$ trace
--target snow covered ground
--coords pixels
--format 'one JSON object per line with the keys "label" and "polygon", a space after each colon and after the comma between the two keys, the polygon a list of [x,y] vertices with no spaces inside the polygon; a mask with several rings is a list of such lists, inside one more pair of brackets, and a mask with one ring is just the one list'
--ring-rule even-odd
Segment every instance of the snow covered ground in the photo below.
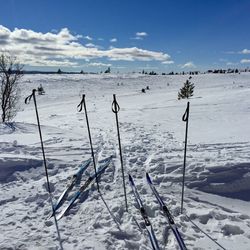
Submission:
{"label": "snow covered ground", "polygon": [[[178,249],[175,239],[164,218],[154,197],[145,180],[145,172],[149,172],[157,188],[173,215],[188,249],[221,249],[217,245],[201,232],[187,219],[186,214],[202,229],[226,249],[250,249],[250,135],[249,131],[250,117],[250,73],[215,75],[214,74],[193,76],[191,80],[195,85],[194,97],[190,99],[190,111],[185,198],[185,214],[180,215],[180,203],[185,124],[181,119],[186,107],[186,100],[177,101],[177,92],[189,76],[148,76],[135,74],[105,75],[25,75],[22,82],[22,100],[42,83],[47,95],[37,96],[37,100],[54,201],[58,198],[66,186],[70,177],[77,172],[79,164],[90,157],[90,152],[84,113],[78,113],[76,108],[81,100],[81,95],[85,92],[93,143],[98,155],[98,160],[115,155],[112,163],[102,176],[100,182],[103,201],[93,184],[64,218],[58,221],[63,243],[64,249],[152,249],[147,235],[141,233],[131,215],[143,226],[142,220],[126,177],[128,194],[129,214],[125,210],[115,119],[111,110],[112,94],[117,94],[117,100],[121,108],[119,116],[125,171],[133,176],[153,226],[161,249]],[[22,101],[15,124],[5,125],[0,123],[0,210],[0,249],[58,249],[57,236],[53,219],[48,219],[51,209],[48,195],[33,102],[26,106]],[[92,164],[82,178],[82,184],[87,178],[87,174],[93,171]],[[151,88],[145,93],[141,93],[141,89],[147,86]],[[113,221],[114,216],[119,225]],[[105,206],[104,201],[110,210]]]}

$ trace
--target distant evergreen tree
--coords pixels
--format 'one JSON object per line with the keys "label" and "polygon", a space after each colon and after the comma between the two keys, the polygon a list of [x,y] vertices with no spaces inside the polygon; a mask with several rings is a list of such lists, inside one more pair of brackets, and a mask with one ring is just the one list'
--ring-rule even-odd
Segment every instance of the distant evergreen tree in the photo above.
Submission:
{"label": "distant evergreen tree", "polygon": [[44,89],[41,83],[40,85],[37,89],[38,93],[38,95],[44,95],[45,93]]}
{"label": "distant evergreen tree", "polygon": [[63,73],[62,72],[60,68],[59,68],[57,72],[59,74]]}
{"label": "distant evergreen tree", "polygon": [[111,70],[109,66],[107,70],[106,69],[104,73],[111,73]]}
{"label": "distant evergreen tree", "polygon": [[183,87],[182,87],[178,93],[178,100],[187,98],[187,99],[192,96],[193,96],[194,87],[195,87],[193,83],[192,84],[189,80],[185,80],[187,81],[185,82]]}

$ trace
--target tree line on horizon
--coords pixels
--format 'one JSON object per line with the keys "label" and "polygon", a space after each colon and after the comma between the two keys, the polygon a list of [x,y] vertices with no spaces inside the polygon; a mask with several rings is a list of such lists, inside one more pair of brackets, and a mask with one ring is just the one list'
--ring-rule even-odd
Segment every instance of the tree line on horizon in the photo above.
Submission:
{"label": "tree line on horizon", "polygon": [[[250,68],[240,69],[237,68],[233,69],[230,68],[226,69],[210,69],[206,71],[203,72],[195,70],[196,71],[185,71],[177,72],[171,71],[167,73],[165,72],[159,73],[153,70],[152,71],[148,71],[144,70],[136,72],[136,71],[130,72],[133,73],[137,73],[145,75],[190,75],[209,74],[232,74],[232,73],[236,74],[240,74],[242,72],[250,72]],[[78,71],[64,71],[59,68],[57,71],[43,71],[35,70],[29,71],[23,70],[22,73],[25,74],[107,74],[111,73],[111,69],[109,66],[107,69],[99,72],[89,72],[81,70],[77,72]],[[114,73],[121,73],[118,71]]]}

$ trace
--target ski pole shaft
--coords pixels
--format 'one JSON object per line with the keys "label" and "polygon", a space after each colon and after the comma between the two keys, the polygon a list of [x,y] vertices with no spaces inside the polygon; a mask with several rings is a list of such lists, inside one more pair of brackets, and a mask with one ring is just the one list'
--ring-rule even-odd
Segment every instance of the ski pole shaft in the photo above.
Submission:
{"label": "ski pole shaft", "polygon": [[31,98],[33,98],[35,109],[37,121],[38,128],[40,139],[41,146],[43,158],[43,161],[45,170],[46,178],[48,189],[50,200],[51,205],[52,207],[53,215],[56,227],[56,231],[57,231],[60,248],[63,250],[63,248],[60,233],[57,220],[55,215],[55,211],[52,198],[50,183],[49,178],[48,172],[46,159],[44,147],[43,142],[41,129],[39,117],[37,105],[35,93],[37,89],[33,89],[32,94],[25,99],[25,103],[27,104],[30,102]]}
{"label": "ski pole shaft", "polygon": [[120,227],[120,225],[116,218],[115,218],[114,214],[113,214],[108,206],[108,205],[103,197],[101,193],[100,192],[100,196],[102,200],[110,215],[120,231],[122,231]]}
{"label": "ski pole shaft", "polygon": [[188,129],[189,113],[189,102],[187,102],[187,105],[186,110],[182,118],[182,121],[186,122],[185,140],[184,156],[183,169],[183,173],[182,186],[182,190],[181,207],[181,213],[183,213],[183,207],[184,191],[185,177],[186,163],[186,159],[187,143]]}
{"label": "ski pole shaft", "polygon": [[94,167],[96,183],[98,192],[100,193],[99,184],[97,176],[97,172],[95,158],[93,147],[92,140],[91,136],[89,123],[87,111],[85,98],[85,94],[83,94],[82,97],[82,99],[79,105],[77,107],[80,109],[77,111],[81,112],[82,110],[82,104],[84,107],[84,109],[86,121],[88,133],[90,146],[91,150],[91,153]]}
{"label": "ski pole shaft", "polygon": [[121,166],[123,182],[124,193],[125,201],[126,211],[128,212],[127,196],[126,193],[125,177],[124,170],[123,161],[121,145],[120,133],[119,128],[118,113],[120,109],[119,105],[118,104],[116,99],[116,95],[114,93],[113,96],[112,110],[115,114],[116,120],[117,132],[118,138],[119,150]]}

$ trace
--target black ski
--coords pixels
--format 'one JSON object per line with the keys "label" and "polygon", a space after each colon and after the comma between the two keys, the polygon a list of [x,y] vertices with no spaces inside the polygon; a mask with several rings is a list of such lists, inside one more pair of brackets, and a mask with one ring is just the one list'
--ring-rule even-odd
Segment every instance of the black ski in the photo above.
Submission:
{"label": "black ski", "polygon": [[158,243],[152,226],[145,209],[141,200],[138,192],[134,183],[133,179],[131,175],[129,175],[129,181],[134,195],[137,203],[139,207],[142,218],[143,216],[145,226],[148,233],[153,250],[158,250],[160,249]]}
{"label": "black ski", "polygon": [[148,173],[146,173],[146,178],[149,185],[157,200],[160,205],[161,208],[163,212],[165,217],[167,218],[168,222],[168,223],[174,234],[179,246],[181,250],[187,250],[187,249],[183,240],[180,234],[172,216],[169,211],[167,207],[161,198],[153,184],[150,177]]}

